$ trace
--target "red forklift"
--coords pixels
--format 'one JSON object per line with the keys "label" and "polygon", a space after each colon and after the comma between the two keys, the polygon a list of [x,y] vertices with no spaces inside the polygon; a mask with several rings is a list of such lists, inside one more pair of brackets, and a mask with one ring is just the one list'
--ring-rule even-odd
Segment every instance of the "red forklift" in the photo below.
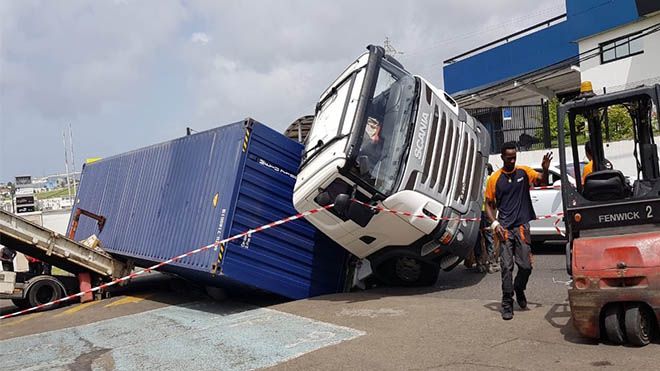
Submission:
{"label": "red forklift", "polygon": [[[660,178],[658,146],[653,142],[660,129],[658,125],[660,85],[642,86],[628,90],[600,95],[593,94],[590,83],[584,82],[579,97],[558,107],[558,122],[563,123],[568,117],[568,132],[559,124],[559,148],[567,148],[560,152],[563,203],[568,240],[566,247],[567,269],[573,280],[568,293],[573,324],[582,336],[597,339],[602,338],[616,344],[647,345],[658,332],[660,317]],[[619,123],[609,122],[608,107],[624,107],[632,120],[634,144],[629,146],[634,157],[632,168],[637,170],[636,179],[631,179],[616,169],[616,160],[612,169],[606,156],[618,156],[626,143],[609,144],[605,153],[603,135],[608,136],[610,127]],[[578,143],[586,130],[591,147],[592,171],[583,179],[578,148],[583,145]],[[572,185],[567,176],[570,172],[575,174],[576,184]]]}

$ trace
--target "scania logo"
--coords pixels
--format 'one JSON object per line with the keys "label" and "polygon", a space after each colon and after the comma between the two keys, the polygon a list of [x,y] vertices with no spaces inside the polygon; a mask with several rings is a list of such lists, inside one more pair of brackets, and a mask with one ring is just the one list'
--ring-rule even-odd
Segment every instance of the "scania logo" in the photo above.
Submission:
{"label": "scania logo", "polygon": [[415,158],[421,161],[424,145],[425,147],[425,142],[427,133],[429,113],[422,113],[422,117],[420,121],[419,127],[419,131],[417,132],[414,144],[415,144],[414,153]]}

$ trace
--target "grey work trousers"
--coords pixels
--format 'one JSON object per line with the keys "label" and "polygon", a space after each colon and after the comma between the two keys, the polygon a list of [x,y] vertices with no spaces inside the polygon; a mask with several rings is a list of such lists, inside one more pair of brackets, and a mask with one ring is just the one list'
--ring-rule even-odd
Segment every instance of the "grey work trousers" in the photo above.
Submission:
{"label": "grey work trousers", "polygon": [[[503,297],[512,297],[514,291],[525,291],[532,270],[533,258],[531,250],[531,240],[529,232],[529,223],[523,225],[507,228],[505,230],[505,240],[501,242],[500,247],[501,267],[502,287]],[[513,279],[514,261],[518,267],[518,271],[514,282]]]}

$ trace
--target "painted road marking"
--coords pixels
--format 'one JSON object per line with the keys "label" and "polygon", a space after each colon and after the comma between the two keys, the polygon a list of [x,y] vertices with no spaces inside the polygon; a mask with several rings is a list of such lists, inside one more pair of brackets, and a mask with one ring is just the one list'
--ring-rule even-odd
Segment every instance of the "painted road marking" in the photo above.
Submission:
{"label": "painted road marking", "polygon": [[351,309],[343,308],[342,311],[337,313],[338,316],[360,317],[364,317],[375,318],[385,316],[389,317],[398,316],[402,316],[406,314],[405,310],[390,308],[381,308],[376,310],[372,309]]}
{"label": "painted road marking", "polygon": [[28,314],[20,317],[7,324],[7,326],[19,324],[28,320],[31,320],[43,315],[45,313],[43,312],[36,312],[38,313]]}
{"label": "painted road marking", "polygon": [[140,302],[144,300],[150,296],[152,296],[152,294],[144,294],[146,295],[127,296],[125,297],[110,303],[104,306],[105,308],[122,305],[132,303],[136,303]]}
{"label": "painted road marking", "polygon": [[183,306],[172,306],[86,325],[0,341],[0,364],[6,369],[76,369],[81,367],[99,369],[111,363],[115,369],[145,369],[244,370],[272,366],[300,356],[315,350],[356,338],[365,334],[361,331],[266,308],[259,308],[237,303],[205,303],[188,304]]}
{"label": "painted road marking", "polygon": [[100,301],[93,301],[89,302],[80,304],[77,304],[70,308],[60,313],[54,315],[53,317],[55,318],[60,317],[65,315],[69,315],[80,311],[95,304],[99,302]]}

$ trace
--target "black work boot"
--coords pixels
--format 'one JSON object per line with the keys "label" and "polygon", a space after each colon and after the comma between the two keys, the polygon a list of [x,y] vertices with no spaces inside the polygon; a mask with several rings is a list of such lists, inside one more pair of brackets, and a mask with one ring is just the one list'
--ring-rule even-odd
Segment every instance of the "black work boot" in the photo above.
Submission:
{"label": "black work boot", "polygon": [[515,292],[516,300],[522,310],[527,308],[527,300],[525,295],[524,290],[516,290]]}
{"label": "black work boot", "polygon": [[502,302],[501,307],[501,311],[502,319],[505,320],[511,320],[513,317],[513,299],[512,294],[503,294]]}

